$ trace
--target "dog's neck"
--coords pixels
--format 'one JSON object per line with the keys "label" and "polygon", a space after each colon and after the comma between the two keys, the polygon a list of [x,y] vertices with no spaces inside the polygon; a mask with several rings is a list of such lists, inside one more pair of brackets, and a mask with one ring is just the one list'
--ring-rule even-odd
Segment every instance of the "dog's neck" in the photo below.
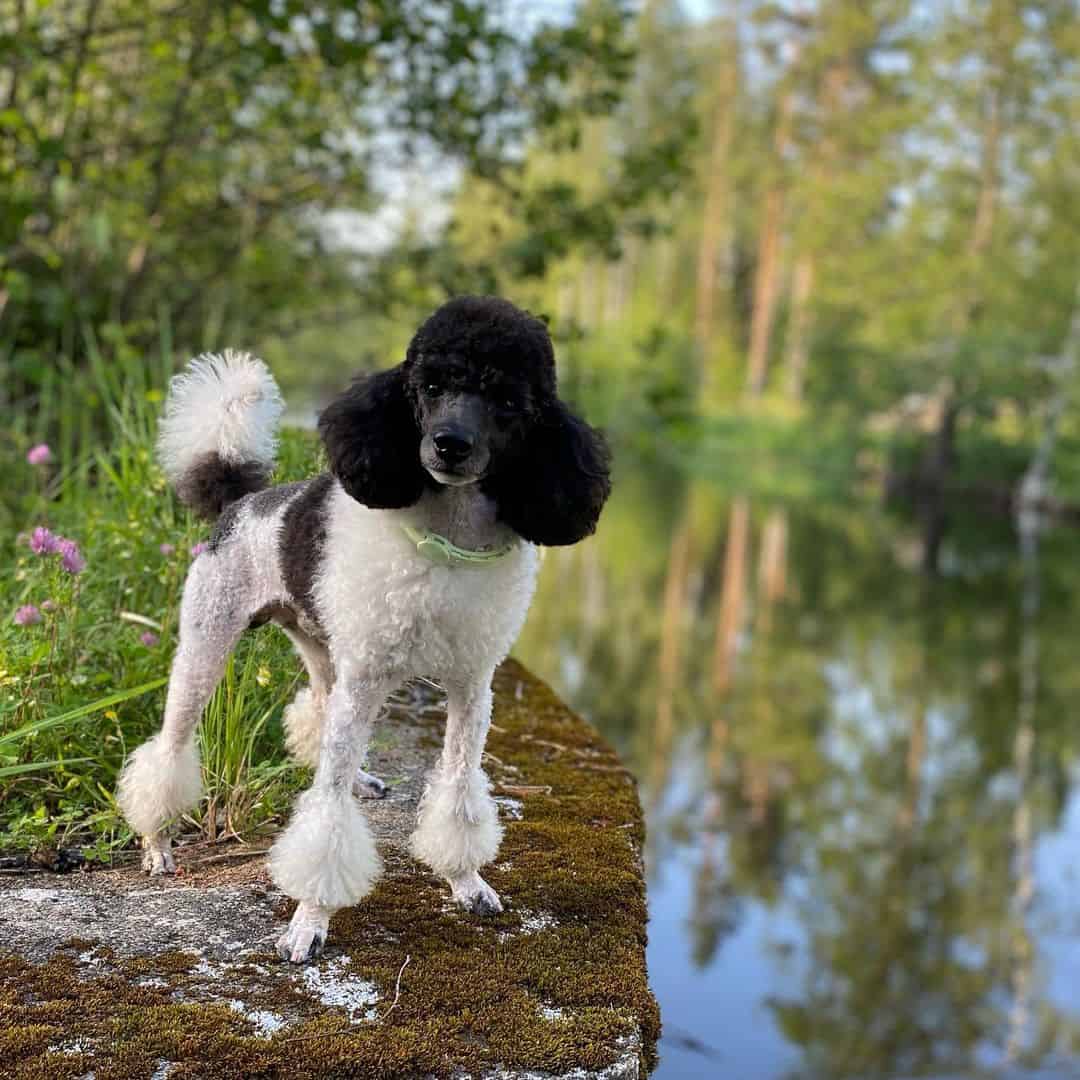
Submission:
{"label": "dog's neck", "polygon": [[485,495],[476,483],[459,486],[441,485],[437,488],[426,490],[419,501],[407,511],[410,523],[416,527],[425,528],[444,537],[460,548],[481,551],[501,547],[514,535],[510,529],[497,521],[495,502]]}

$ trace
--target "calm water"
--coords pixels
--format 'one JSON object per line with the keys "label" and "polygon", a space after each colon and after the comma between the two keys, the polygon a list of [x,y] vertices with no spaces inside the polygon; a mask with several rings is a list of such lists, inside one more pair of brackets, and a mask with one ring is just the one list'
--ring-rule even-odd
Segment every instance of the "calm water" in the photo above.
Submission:
{"label": "calm water", "polygon": [[650,972],[665,1020],[658,1078],[1080,1076],[1080,532],[1049,529],[1023,558],[1007,520],[951,520],[940,544],[938,577],[920,571],[928,531],[913,517],[871,505],[780,503],[687,480],[676,472],[625,465],[597,538],[547,557],[536,603],[517,653],[607,733],[639,775],[649,822]]}

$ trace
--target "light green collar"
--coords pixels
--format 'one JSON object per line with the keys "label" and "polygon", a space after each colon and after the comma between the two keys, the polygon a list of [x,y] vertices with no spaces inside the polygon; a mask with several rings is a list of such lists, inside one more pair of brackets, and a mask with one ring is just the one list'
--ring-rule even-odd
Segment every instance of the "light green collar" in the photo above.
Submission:
{"label": "light green collar", "polygon": [[402,523],[402,530],[416,546],[418,552],[436,564],[444,566],[465,565],[474,567],[489,565],[501,559],[513,549],[515,544],[510,542],[498,549],[478,551],[464,549],[452,543],[449,539],[426,528],[419,528]]}

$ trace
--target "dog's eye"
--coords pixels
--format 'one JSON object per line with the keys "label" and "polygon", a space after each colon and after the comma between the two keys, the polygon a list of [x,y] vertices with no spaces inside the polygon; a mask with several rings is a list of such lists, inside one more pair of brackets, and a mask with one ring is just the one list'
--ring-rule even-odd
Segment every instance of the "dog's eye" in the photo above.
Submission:
{"label": "dog's eye", "polygon": [[441,387],[435,383],[429,383],[425,386],[425,390],[429,395],[436,396],[440,393]]}

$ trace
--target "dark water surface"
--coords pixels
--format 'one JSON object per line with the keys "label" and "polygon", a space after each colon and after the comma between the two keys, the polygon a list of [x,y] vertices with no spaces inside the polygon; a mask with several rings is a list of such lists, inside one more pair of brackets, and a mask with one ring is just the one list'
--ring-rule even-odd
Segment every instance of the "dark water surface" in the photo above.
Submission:
{"label": "dark water surface", "polygon": [[869,504],[781,503],[635,464],[623,470],[598,536],[584,545],[548,553],[537,598],[517,653],[608,735],[640,778],[649,823],[650,971],[665,1023],[658,1077],[1080,1077],[1080,532],[1047,528],[1022,556],[1015,528],[1006,519],[951,519],[941,540],[936,579],[920,570],[929,531],[915,516]]}

